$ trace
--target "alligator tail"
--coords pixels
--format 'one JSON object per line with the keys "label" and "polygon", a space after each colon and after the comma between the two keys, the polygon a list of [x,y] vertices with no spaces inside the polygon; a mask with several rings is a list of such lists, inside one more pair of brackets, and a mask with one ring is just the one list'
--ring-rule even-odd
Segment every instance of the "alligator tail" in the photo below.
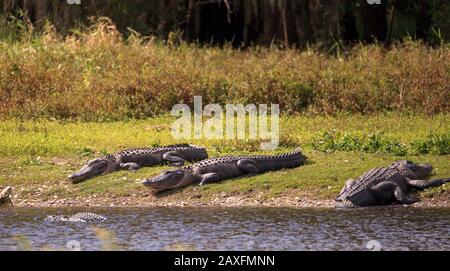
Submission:
{"label": "alligator tail", "polygon": [[260,170],[262,171],[277,170],[283,168],[292,168],[300,166],[304,164],[307,158],[301,152],[300,148],[296,148],[296,149],[290,152],[281,154],[271,155],[264,156],[264,155],[254,157],[260,164]]}

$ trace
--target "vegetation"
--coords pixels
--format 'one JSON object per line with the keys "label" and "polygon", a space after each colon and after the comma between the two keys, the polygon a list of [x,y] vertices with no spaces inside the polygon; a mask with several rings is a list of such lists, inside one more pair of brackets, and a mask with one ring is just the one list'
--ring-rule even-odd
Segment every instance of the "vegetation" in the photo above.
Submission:
{"label": "vegetation", "polygon": [[335,57],[312,50],[265,48],[254,47],[241,51],[230,47],[220,48],[187,44],[174,38],[166,42],[148,41],[134,33],[125,41],[109,20],[102,19],[86,31],[72,35],[64,39],[48,25],[44,34],[35,36],[26,31],[31,28],[25,25],[20,32],[21,41],[0,41],[0,117],[4,119],[12,117],[26,119],[40,117],[62,119],[99,121],[149,117],[167,113],[175,103],[192,103],[193,95],[202,95],[204,103],[279,103],[284,114],[291,114],[304,112],[333,114],[344,112],[365,114],[390,111],[434,114],[449,112],[450,90],[450,66],[446,60],[450,58],[450,47],[446,44],[438,48],[432,48],[419,42],[408,41],[394,45],[389,51],[378,45],[356,46],[344,57]]}
{"label": "vegetation", "polygon": [[410,143],[409,146],[401,143],[398,139],[391,140],[384,138],[382,134],[377,133],[362,137],[346,133],[342,135],[333,130],[326,132],[314,142],[312,144],[313,148],[325,152],[330,152],[338,150],[347,151],[353,151],[357,150],[369,153],[381,153],[402,156],[408,153],[415,154],[434,154],[441,155],[450,154],[450,135],[449,133],[441,135],[437,134],[431,134],[424,139],[418,139]]}
{"label": "vegetation", "polygon": [[[246,46],[238,48],[226,39],[220,48],[204,42],[188,43],[185,35],[200,35],[202,31],[192,34],[163,30],[163,39],[142,35],[131,29],[117,28],[110,19],[100,18],[90,25],[64,31],[42,19],[38,25],[27,11],[18,17],[0,16],[0,186],[13,185],[19,198],[23,200],[84,199],[114,197],[129,199],[141,196],[147,200],[148,192],[138,181],[155,174],[166,167],[145,168],[135,173],[123,171],[99,177],[77,185],[69,185],[65,180],[67,175],[77,169],[88,159],[128,147],[165,145],[175,143],[170,134],[173,118],[166,115],[176,103],[192,104],[194,95],[201,95],[204,103],[280,104],[282,115],[279,153],[300,146],[309,158],[308,166],[200,187],[188,187],[168,196],[173,199],[185,199],[198,195],[203,202],[222,194],[260,196],[264,198],[288,195],[292,198],[304,192],[321,199],[331,199],[341,188],[346,179],[357,176],[370,168],[386,165],[396,159],[432,162],[436,178],[449,175],[450,137],[449,106],[450,96],[450,47],[441,28],[433,28],[434,37],[426,42],[404,35],[392,43],[382,43],[379,37],[370,45],[366,39],[355,39],[352,48],[342,43],[340,36],[334,36],[331,46],[321,38],[322,33],[313,33],[315,45],[299,38],[290,47],[292,35],[285,35],[282,44],[275,42],[270,47]],[[259,149],[260,141],[242,140],[190,140],[190,143],[207,146],[210,155],[262,153]],[[433,22],[445,26],[445,18],[435,11]],[[279,34],[275,28],[258,36],[264,39]],[[427,196],[446,191],[446,186],[428,191]],[[288,6],[280,5],[275,13],[283,14]],[[363,31],[363,36],[372,31]]]}
{"label": "vegetation", "polygon": [[[80,167],[87,160],[105,153],[110,153],[124,148],[138,146],[154,146],[174,143],[170,135],[170,126],[174,119],[170,117],[159,117],[142,120],[133,120],[104,123],[92,122],[72,122],[52,120],[23,121],[11,119],[0,122],[0,187],[13,184],[20,198],[25,199],[50,200],[95,197],[113,197],[136,198],[143,196],[146,203],[152,199],[146,196],[149,191],[139,184],[139,180],[156,174],[167,167],[163,166],[142,169],[135,173],[124,171],[98,177],[77,185],[70,185],[66,180],[66,176]],[[450,129],[449,114],[437,115],[432,117],[389,114],[368,116],[354,115],[295,117],[283,117],[281,121],[282,136],[278,152],[290,151],[295,146],[300,146],[309,159],[308,165],[300,168],[269,173],[253,177],[223,182],[203,187],[192,186],[167,196],[173,200],[186,200],[195,195],[201,196],[200,201],[208,201],[224,192],[228,195],[261,195],[262,199],[288,195],[294,197],[306,193],[318,199],[331,199],[341,188],[345,180],[357,176],[371,168],[385,165],[397,159],[410,159],[414,161],[431,163],[434,167],[434,178],[447,177],[450,168],[448,163],[449,155],[425,154],[417,157],[407,151],[406,155],[380,152],[366,152],[359,149],[339,149],[330,153],[314,150],[314,142],[326,132],[334,128],[340,134],[358,135],[358,138],[367,138],[371,134],[382,134],[383,141],[398,142],[409,146],[409,142],[428,142],[430,134],[445,135]],[[206,146],[210,155],[265,153],[258,150],[258,142],[242,140],[193,140],[192,143]],[[426,196],[433,196],[447,190],[446,186],[427,192]],[[442,143],[430,143],[430,149],[449,142]]]}
{"label": "vegetation", "polygon": [[393,40],[400,40],[406,36],[411,36],[435,44],[450,40],[450,21],[449,16],[450,4],[445,0],[384,0],[372,5],[366,0],[342,0],[338,1],[316,0],[179,0],[154,0],[150,1],[134,0],[127,1],[119,0],[81,0],[79,4],[69,5],[67,1],[29,0],[25,1],[9,0],[1,0],[0,5],[0,12],[10,13],[22,15],[20,11],[27,14],[27,19],[39,29],[49,20],[54,24],[60,33],[67,34],[71,29],[85,24],[91,16],[99,17],[106,16],[110,18],[117,24],[120,31],[126,34],[128,29],[131,28],[145,35],[151,35],[160,39],[166,39],[173,33],[178,33],[184,40],[220,44],[228,42],[236,46],[263,45],[280,44],[284,46],[290,45],[304,47],[314,44],[327,50],[331,48],[337,54],[344,46],[358,41],[369,42],[377,41],[387,45]]}

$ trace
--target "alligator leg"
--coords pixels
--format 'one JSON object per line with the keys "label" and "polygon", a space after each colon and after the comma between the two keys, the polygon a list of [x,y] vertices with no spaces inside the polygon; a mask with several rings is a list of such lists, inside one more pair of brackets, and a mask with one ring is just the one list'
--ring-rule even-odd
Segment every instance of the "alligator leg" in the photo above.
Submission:
{"label": "alligator leg", "polygon": [[336,198],[337,198],[351,186],[355,181],[354,179],[348,179],[345,183],[343,188],[340,192]]}
{"label": "alligator leg", "polygon": [[184,164],[185,159],[181,157],[180,157],[178,153],[174,151],[170,151],[163,154],[163,156],[162,156],[164,160],[168,161],[171,166],[183,166]]}
{"label": "alligator leg", "polygon": [[199,185],[202,185],[200,186],[210,183],[212,183],[220,181],[220,176],[216,173],[206,173],[201,176],[201,180]]}
{"label": "alligator leg", "polygon": [[407,179],[407,183],[413,188],[420,190],[423,190],[428,188],[440,186],[446,183],[450,182],[450,178],[445,178],[447,179],[438,179],[429,181],[425,180],[413,180]]}
{"label": "alligator leg", "polygon": [[371,191],[377,200],[377,204],[387,204],[392,199],[392,195],[399,202],[403,204],[410,204],[419,201],[419,199],[414,197],[408,196],[397,183],[389,181],[385,181],[378,184],[370,188]]}
{"label": "alligator leg", "polygon": [[254,174],[258,173],[258,169],[254,160],[248,159],[242,159],[237,162],[237,167],[245,173]]}
{"label": "alligator leg", "polygon": [[139,164],[130,162],[131,163],[120,163],[120,165],[119,165],[121,169],[127,169],[131,171],[135,171],[139,170],[141,166]]}

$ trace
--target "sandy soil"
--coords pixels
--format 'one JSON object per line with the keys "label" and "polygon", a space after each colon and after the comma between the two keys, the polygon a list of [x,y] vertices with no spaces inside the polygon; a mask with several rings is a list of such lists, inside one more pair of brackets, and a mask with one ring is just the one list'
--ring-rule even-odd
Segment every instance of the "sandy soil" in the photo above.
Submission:
{"label": "sandy soil", "polygon": [[[254,192],[249,194],[237,195],[232,195],[225,193],[204,196],[199,193],[194,192],[181,196],[176,194],[162,195],[156,195],[147,189],[134,194],[124,196],[111,194],[93,195],[84,197],[78,196],[67,198],[58,198],[58,196],[48,197],[42,197],[43,190],[36,192],[31,194],[19,193],[15,194],[12,199],[15,206],[22,207],[86,207],[90,206],[105,207],[125,206],[132,207],[175,206],[180,207],[199,206],[222,207],[264,206],[277,207],[333,207],[334,203],[333,199],[324,199],[311,194],[299,191],[290,191],[282,196],[272,198],[268,198],[261,192]],[[418,207],[450,207],[450,191],[446,190],[431,197],[422,197],[422,200],[412,205]],[[45,184],[43,189],[50,189]],[[22,190],[19,186],[16,190]]]}

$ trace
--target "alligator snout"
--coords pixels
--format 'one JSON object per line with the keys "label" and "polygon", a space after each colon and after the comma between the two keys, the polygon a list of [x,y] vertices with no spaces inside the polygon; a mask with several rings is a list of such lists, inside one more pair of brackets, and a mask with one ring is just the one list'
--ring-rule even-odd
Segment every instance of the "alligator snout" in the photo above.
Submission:
{"label": "alligator snout", "polygon": [[155,182],[155,180],[151,179],[146,179],[140,183],[147,187],[155,191],[161,191],[167,189],[166,185],[163,183],[159,182]]}
{"label": "alligator snout", "polygon": [[419,178],[424,178],[430,175],[433,170],[433,169],[432,165],[427,163],[422,163],[424,164],[419,164],[417,168],[415,170],[416,173]]}
{"label": "alligator snout", "polygon": [[74,173],[67,176],[67,178],[73,183],[78,183],[83,181],[87,179],[87,178],[82,175],[76,174],[78,173]]}
{"label": "alligator snout", "polygon": [[140,183],[146,186],[150,186],[151,184],[151,180],[149,179],[146,179]]}
{"label": "alligator snout", "polygon": [[182,169],[174,169],[172,170],[168,170],[164,171],[160,174],[151,178],[146,179],[142,182],[141,183],[146,186],[148,186],[158,191],[175,188],[181,186],[185,177],[185,171]]}

